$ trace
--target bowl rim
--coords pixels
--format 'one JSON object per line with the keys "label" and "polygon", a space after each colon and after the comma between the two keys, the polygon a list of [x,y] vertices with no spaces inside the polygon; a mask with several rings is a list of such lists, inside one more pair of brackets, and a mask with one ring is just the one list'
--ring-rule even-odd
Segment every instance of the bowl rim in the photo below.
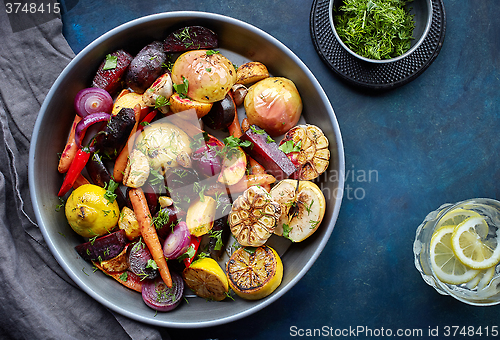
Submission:
{"label": "bowl rim", "polygon": [[388,59],[382,59],[380,60],[367,58],[360,55],[351,50],[342,40],[338,34],[336,30],[333,18],[333,9],[335,0],[330,0],[329,5],[329,22],[336,39],[343,48],[349,53],[356,58],[369,63],[378,64],[386,64],[395,62],[405,58],[410,55],[418,48],[419,48],[427,36],[430,30],[432,23],[433,11],[433,7],[432,0],[425,0],[427,4],[429,9],[429,13],[425,27],[425,28],[419,40],[407,51],[401,55],[394,58]]}
{"label": "bowl rim", "polygon": [[[80,51],[63,70],[52,85],[40,109],[34,128],[29,151],[28,176],[30,192],[33,207],[37,223],[49,248],[59,264],[76,284],[93,299],[111,310],[138,321],[157,326],[177,328],[197,328],[221,325],[244,318],[256,312],[273,303],[291,289],[306,273],[312,266],[317,259],[329,240],[334,227],[338,218],[344,190],[345,159],[344,150],[340,128],[331,104],[326,94],[316,78],[303,62],[289,49],[282,43],[271,35],[252,25],[240,20],[219,14],[197,11],[174,11],[153,14],[137,18],[122,24],[108,31],[97,38]],[[272,294],[267,298],[256,301],[247,308],[239,313],[213,320],[190,322],[180,322],[159,320],[152,317],[145,317],[121,308],[93,291],[83,280],[79,278],[67,262],[51,238],[46,227],[43,222],[41,207],[43,204],[36,199],[38,194],[34,169],[35,163],[36,143],[41,135],[40,127],[44,117],[48,114],[49,98],[52,98],[55,92],[72,67],[76,64],[87,54],[96,47],[106,41],[118,32],[129,29],[134,26],[157,20],[173,19],[181,17],[198,20],[205,19],[238,26],[271,42],[290,58],[304,73],[313,83],[318,94],[328,109],[325,114],[329,115],[337,145],[338,169],[338,187],[331,219],[325,227],[327,229],[317,248],[307,262],[290,281],[284,288]]]}

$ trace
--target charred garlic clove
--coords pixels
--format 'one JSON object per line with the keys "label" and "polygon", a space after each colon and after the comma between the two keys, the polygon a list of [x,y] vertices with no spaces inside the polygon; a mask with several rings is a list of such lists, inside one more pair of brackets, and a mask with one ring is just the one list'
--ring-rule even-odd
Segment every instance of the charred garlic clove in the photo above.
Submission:
{"label": "charred garlic clove", "polygon": [[164,114],[168,113],[169,109],[168,102],[173,93],[173,85],[172,80],[169,74],[166,73],[161,76],[155,80],[155,81],[144,93],[142,97],[143,102],[148,106],[153,107],[157,109]]}
{"label": "charred garlic clove", "polygon": [[281,214],[280,205],[274,201],[268,192],[260,186],[251,186],[240,195],[234,202],[228,219],[232,234],[241,246],[250,246],[257,247],[263,245],[272,234],[276,226],[278,219]]}

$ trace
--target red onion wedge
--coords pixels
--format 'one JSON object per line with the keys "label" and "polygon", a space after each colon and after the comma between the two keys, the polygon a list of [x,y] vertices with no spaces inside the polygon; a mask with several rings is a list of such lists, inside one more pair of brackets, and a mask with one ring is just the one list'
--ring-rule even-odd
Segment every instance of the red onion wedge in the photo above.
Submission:
{"label": "red onion wedge", "polygon": [[103,112],[98,112],[100,113],[95,113],[85,116],[77,125],[75,129],[75,141],[77,146],[81,149],[81,143],[87,129],[92,125],[96,123],[105,121],[109,121],[111,115],[107,113]]}
{"label": "red onion wedge", "polygon": [[191,235],[186,223],[183,220],[174,227],[172,231],[167,237],[165,241],[163,246],[164,256],[168,259],[175,259],[184,254],[189,246],[190,242]]}
{"label": "red onion wedge", "polygon": [[111,113],[113,105],[113,100],[110,94],[106,91],[102,89],[98,88],[85,88],[78,92],[75,98],[74,105],[76,112],[79,116],[83,118],[88,115],[96,113],[101,112]]}
{"label": "red onion wedge", "polygon": [[184,282],[181,276],[175,272],[171,272],[172,282],[172,288],[168,288],[160,276],[153,280],[144,280],[142,283],[142,296],[145,304],[154,309],[161,312],[166,312],[172,310],[178,306],[182,300],[184,288]]}

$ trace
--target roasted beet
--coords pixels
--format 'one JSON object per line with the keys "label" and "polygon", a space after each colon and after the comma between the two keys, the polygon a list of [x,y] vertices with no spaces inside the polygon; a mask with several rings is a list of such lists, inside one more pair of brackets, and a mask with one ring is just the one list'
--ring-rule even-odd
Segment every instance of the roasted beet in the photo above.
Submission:
{"label": "roasted beet", "polygon": [[[98,153],[94,153],[90,158],[86,165],[86,168],[89,175],[94,183],[99,186],[104,187],[109,184],[111,179],[112,179],[108,169],[103,162],[101,157]],[[127,205],[130,209],[131,206],[122,191],[118,187],[114,192],[116,195],[116,201],[118,202],[120,209]]]}
{"label": "roasted beet", "polygon": [[292,177],[297,170],[294,165],[284,152],[279,149],[277,143],[273,141],[267,133],[256,125],[251,125],[249,129],[245,132],[241,138],[244,141],[248,140],[252,143],[249,147],[245,147],[245,151],[253,158],[265,168],[267,173],[273,175],[278,181],[287,178]]}
{"label": "roasted beet", "polygon": [[154,41],[143,48],[135,57],[129,66],[126,77],[126,85],[130,87],[135,92],[142,93],[153,84],[153,83],[164,71],[163,66],[167,58],[164,48],[163,43],[158,41]]}
{"label": "roasted beet", "polygon": [[209,29],[201,26],[188,26],[177,30],[168,35],[164,42],[165,52],[182,52],[197,49],[215,49],[218,45],[218,39],[216,34]]}
{"label": "roasted beet", "polygon": [[175,205],[186,212],[192,200],[199,196],[201,188],[199,184],[199,175],[194,169],[184,168],[170,168],[165,174],[165,185],[167,189],[167,196],[171,197]]}
{"label": "roasted beet", "polygon": [[207,115],[203,116],[202,119],[205,125],[212,129],[217,130],[223,129],[228,127],[234,120],[236,110],[236,106],[232,97],[229,92],[222,101],[214,102],[212,108]]}
{"label": "roasted beet", "polygon": [[133,243],[128,247],[127,252],[127,261],[129,266],[129,270],[143,279],[153,279],[158,276],[159,272],[151,254],[145,243],[141,239],[138,241]]}
{"label": "roasted beet", "polygon": [[113,95],[120,89],[122,88],[122,81],[129,65],[133,59],[133,56],[123,50],[117,50],[107,56],[105,60],[101,64],[92,82],[92,86],[103,89]]}
{"label": "roasted beet", "polygon": [[220,173],[221,169],[221,160],[217,153],[216,147],[206,144],[198,149],[191,155],[192,165],[199,173],[207,177],[211,177],[216,175]]}
{"label": "roasted beet", "polygon": [[124,230],[117,231],[79,245],[75,246],[75,249],[80,256],[84,259],[88,261],[103,261],[111,259],[119,255],[125,247],[127,243],[126,234]]}
{"label": "roasted beet", "polygon": [[186,213],[182,211],[175,205],[171,205],[171,206],[160,209],[154,216],[153,221],[158,235],[160,239],[165,239],[172,229],[172,227],[176,225],[180,219],[186,215]]}
{"label": "roasted beet", "polygon": [[118,155],[123,147],[126,143],[135,124],[135,113],[133,109],[129,108],[122,108],[116,115],[112,115],[104,130],[96,134],[95,139],[95,149],[99,151],[102,155],[106,155],[108,158],[113,159]]}

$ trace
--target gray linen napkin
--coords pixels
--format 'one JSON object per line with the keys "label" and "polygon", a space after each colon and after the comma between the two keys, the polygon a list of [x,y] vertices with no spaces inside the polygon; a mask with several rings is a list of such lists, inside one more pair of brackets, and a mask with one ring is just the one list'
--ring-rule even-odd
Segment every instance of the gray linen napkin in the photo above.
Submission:
{"label": "gray linen napkin", "polygon": [[161,339],[160,330],[113,313],[80,290],[61,268],[47,247],[35,220],[29,194],[27,168],[30,138],[37,115],[45,96],[58,75],[75,55],[62,35],[62,23],[59,15],[40,17],[35,22],[27,16],[8,16],[5,11],[0,11],[0,204],[0,338],[31,339]]}

